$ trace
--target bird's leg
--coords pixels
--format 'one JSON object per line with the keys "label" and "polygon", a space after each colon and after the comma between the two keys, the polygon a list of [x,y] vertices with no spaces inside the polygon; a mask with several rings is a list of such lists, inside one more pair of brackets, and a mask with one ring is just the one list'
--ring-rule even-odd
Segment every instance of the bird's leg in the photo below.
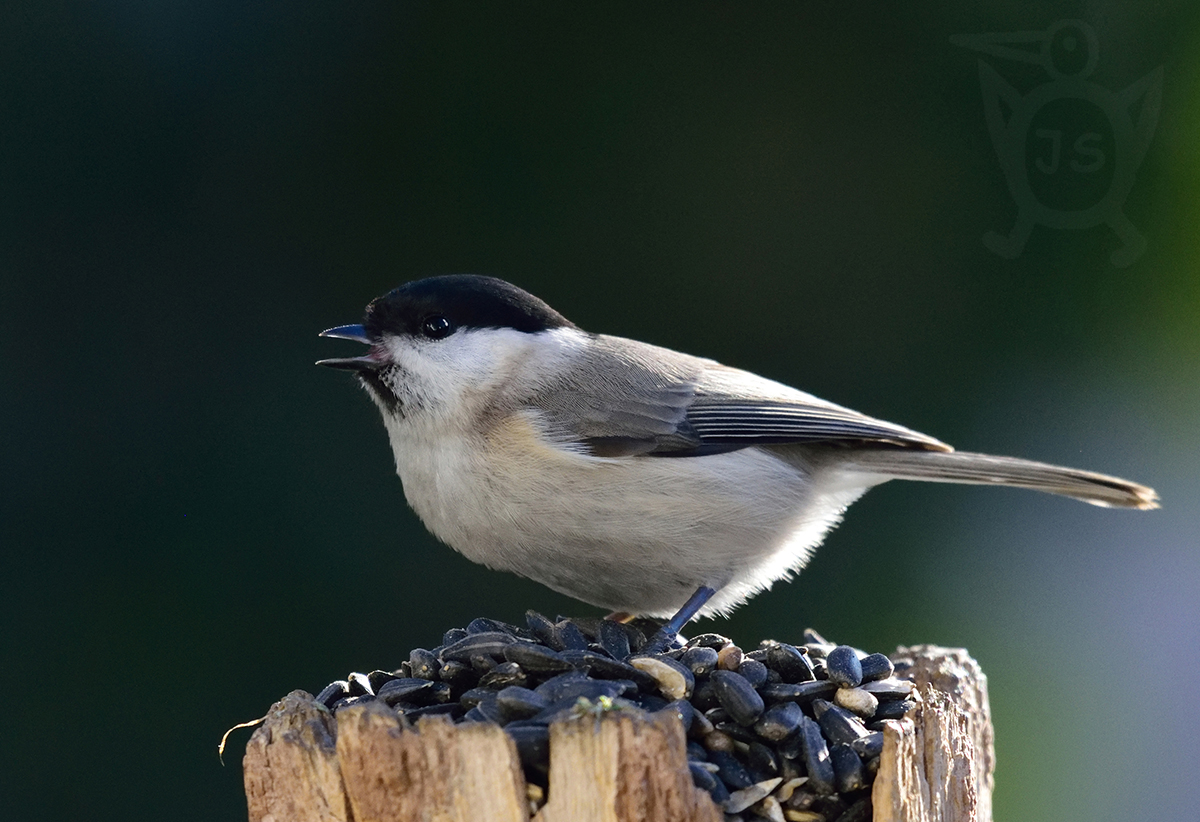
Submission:
{"label": "bird's leg", "polygon": [[656,632],[643,650],[646,654],[662,653],[668,648],[679,632],[699,611],[716,592],[712,587],[702,586],[692,595],[672,618]]}

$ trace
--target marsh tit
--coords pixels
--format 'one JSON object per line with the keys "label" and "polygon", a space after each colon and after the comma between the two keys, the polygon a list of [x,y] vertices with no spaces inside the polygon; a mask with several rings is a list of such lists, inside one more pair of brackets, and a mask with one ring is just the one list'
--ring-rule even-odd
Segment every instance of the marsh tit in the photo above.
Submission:
{"label": "marsh tit", "polygon": [[1012,486],[1055,493],[1105,507],[1157,508],[1154,490],[1116,477],[1009,457],[960,452],[925,434],[845,408],[749,372],[635,340],[583,331],[540,299],[500,279],[455,274],[409,282],[370,303],[363,323],[328,329],[321,334],[369,345],[363,356],[321,360],[318,364],[353,371],[381,412],[408,502],[433,535],[473,561],[528,577],[566,595],[622,614],[671,618],[664,630],[673,634],[695,616],[727,613],[753,595],[798,571],[845,510],[869,488],[892,479]]}

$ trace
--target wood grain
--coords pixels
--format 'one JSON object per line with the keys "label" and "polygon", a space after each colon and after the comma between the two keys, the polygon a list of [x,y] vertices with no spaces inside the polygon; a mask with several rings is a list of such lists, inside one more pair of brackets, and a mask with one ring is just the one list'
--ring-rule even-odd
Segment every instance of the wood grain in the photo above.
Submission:
{"label": "wood grain", "polygon": [[500,822],[529,822],[524,780],[514,744],[499,726],[489,723],[473,723],[455,726],[445,717],[422,717],[414,728],[406,728],[394,712],[379,701],[341,711],[338,715],[337,755],[356,822],[384,822],[408,820],[415,822],[471,822],[483,818]]}
{"label": "wood grain", "polygon": [[553,724],[551,731],[550,791],[547,803],[534,818],[534,822],[642,822],[646,820],[676,820],[680,822],[721,822],[724,816],[707,793],[694,786],[687,767],[685,735],[680,721],[667,713],[649,714],[628,711],[611,713],[598,719],[587,716]]}
{"label": "wood grain", "polygon": [[270,708],[267,718],[251,737],[243,760],[245,793],[251,822],[349,822],[353,819],[344,788],[336,748],[336,724],[332,715],[305,691],[294,691]]}
{"label": "wood grain", "polygon": [[923,645],[898,648],[892,657],[898,677],[914,681],[919,699],[918,708],[905,720],[888,724],[879,772],[872,790],[875,822],[991,822],[991,796],[994,784],[995,753],[986,677],[965,650]]}
{"label": "wood grain", "polygon": [[[724,815],[705,792],[694,787],[687,765],[684,729],[675,716],[620,709],[558,721],[550,727],[550,785],[545,804],[533,814],[514,742],[500,727],[489,723],[453,724],[444,717],[423,717],[414,728],[379,701],[345,709],[334,716],[305,692],[295,691],[275,705],[249,742],[244,760],[244,778],[250,822],[544,822],[722,822]],[[914,681],[917,706],[904,720],[887,723],[879,770],[871,792],[874,822],[990,822],[995,758],[985,675],[965,651],[925,645],[901,648],[892,656],[898,677]],[[758,819],[755,808],[743,814],[746,819]]]}

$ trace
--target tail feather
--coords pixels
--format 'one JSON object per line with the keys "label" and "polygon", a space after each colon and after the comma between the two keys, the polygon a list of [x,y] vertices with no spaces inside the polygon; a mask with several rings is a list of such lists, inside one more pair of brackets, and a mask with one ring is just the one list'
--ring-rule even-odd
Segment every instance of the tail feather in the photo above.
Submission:
{"label": "tail feather", "polygon": [[846,467],[863,472],[910,480],[1019,487],[1066,496],[1103,507],[1121,507],[1147,510],[1158,508],[1158,495],[1151,488],[1112,476],[1016,458],[965,452],[948,452],[888,449],[868,450],[863,449],[853,452]]}

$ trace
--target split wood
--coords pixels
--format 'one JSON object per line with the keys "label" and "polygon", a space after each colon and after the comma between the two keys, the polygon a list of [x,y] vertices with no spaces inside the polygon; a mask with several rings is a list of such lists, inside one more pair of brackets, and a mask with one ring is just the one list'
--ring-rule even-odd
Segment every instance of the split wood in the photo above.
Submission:
{"label": "split wood", "polygon": [[[693,786],[687,765],[684,729],[675,716],[624,711],[557,722],[550,729],[550,786],[545,804],[534,813],[513,741],[498,726],[483,722],[454,725],[445,717],[422,717],[412,729],[380,702],[340,710],[336,717],[304,691],[295,691],[276,704],[249,741],[244,760],[244,779],[250,822],[602,822],[722,822],[724,815],[706,792]],[[872,796],[874,822],[990,822],[994,761],[993,739],[985,676],[965,650],[923,645],[898,649],[892,656],[897,676],[915,682],[919,706],[902,722],[889,723]]]}

